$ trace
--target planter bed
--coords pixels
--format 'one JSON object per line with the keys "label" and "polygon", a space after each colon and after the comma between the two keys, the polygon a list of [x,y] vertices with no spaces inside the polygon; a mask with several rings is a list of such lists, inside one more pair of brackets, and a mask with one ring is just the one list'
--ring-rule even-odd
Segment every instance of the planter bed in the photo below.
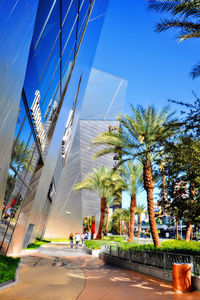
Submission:
{"label": "planter bed", "polygon": [[[151,265],[148,265],[144,263],[140,263],[125,259],[120,257],[114,256],[111,255],[104,252],[101,252],[98,257],[107,263],[117,266],[135,271],[139,273],[140,273],[154,277],[158,279],[166,281],[172,283],[172,269],[168,270],[163,268]],[[192,288],[200,291],[200,277],[192,275]]]}
{"label": "planter bed", "polygon": [[102,250],[103,253],[113,256],[129,260],[130,261],[138,263],[147,265],[152,266],[166,270],[172,270],[172,264],[175,263],[190,263],[192,266],[192,274],[196,276],[200,276],[200,256],[194,255],[190,255],[173,253],[163,252],[144,250],[136,250],[132,249],[124,250],[121,249],[116,246],[108,246],[103,249]]}

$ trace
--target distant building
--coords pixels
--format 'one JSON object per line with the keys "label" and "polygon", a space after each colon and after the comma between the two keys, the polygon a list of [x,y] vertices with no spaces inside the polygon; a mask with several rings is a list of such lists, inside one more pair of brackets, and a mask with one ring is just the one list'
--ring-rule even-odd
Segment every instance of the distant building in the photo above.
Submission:
{"label": "distant building", "polygon": [[[49,217],[45,227],[44,238],[65,237],[71,232],[82,232],[82,219],[85,217],[95,217],[96,225],[96,229],[99,223],[100,213],[100,198],[97,194],[90,191],[84,190],[80,192],[75,192],[73,188],[75,184],[83,180],[86,175],[92,172],[92,168],[97,168],[102,165],[108,168],[113,167],[114,162],[112,154],[106,155],[97,159],[96,161],[92,161],[92,157],[100,147],[88,148],[94,138],[101,132],[109,130],[109,126],[119,126],[116,116],[122,112],[128,81],[92,68],[80,113],[80,117],[77,125],[73,139],[71,139],[71,149],[69,150],[70,146],[66,145],[64,147],[67,151],[63,152],[66,156],[66,163],[63,170]],[[69,137],[68,132],[65,136]],[[64,136],[64,141],[67,139]]]}

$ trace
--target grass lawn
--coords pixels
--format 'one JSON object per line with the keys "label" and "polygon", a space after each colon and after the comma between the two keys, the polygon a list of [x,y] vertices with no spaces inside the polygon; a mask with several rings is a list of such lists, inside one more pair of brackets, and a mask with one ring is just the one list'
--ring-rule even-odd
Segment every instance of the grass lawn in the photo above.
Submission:
{"label": "grass lawn", "polygon": [[10,280],[14,280],[15,278],[15,276],[16,270],[20,261],[20,258],[15,258],[9,257],[2,255],[0,255],[0,283],[6,282],[6,281]]}
{"label": "grass lawn", "polygon": [[101,249],[101,246],[107,244],[113,245],[111,244],[116,243],[126,242],[125,241],[125,237],[123,236],[105,236],[101,239],[103,240],[87,240],[83,243],[85,244],[87,248],[94,249],[96,250]]}
{"label": "grass lawn", "polygon": [[117,242],[125,242],[125,236],[116,236],[112,235],[114,236],[104,236],[102,240],[106,241]]}
{"label": "grass lawn", "polygon": [[34,249],[39,247],[50,242],[69,242],[69,239],[58,239],[60,238],[56,239],[42,240],[41,240],[37,238],[36,238],[35,242],[31,244],[28,245],[27,249]]}
{"label": "grass lawn", "polygon": [[69,239],[67,238],[63,239],[65,238],[61,238],[55,239],[57,238],[53,239],[49,239],[49,241],[54,242],[69,242]]}
{"label": "grass lawn", "polygon": [[31,249],[29,250],[37,248],[41,246],[50,242],[51,241],[44,240],[40,240],[36,238],[35,242],[28,245],[27,249]]}

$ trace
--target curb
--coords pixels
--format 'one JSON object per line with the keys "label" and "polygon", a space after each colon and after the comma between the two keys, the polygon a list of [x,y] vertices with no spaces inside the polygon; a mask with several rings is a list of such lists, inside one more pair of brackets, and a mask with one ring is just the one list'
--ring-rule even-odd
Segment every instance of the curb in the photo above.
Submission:
{"label": "curb", "polygon": [[7,288],[17,283],[18,281],[19,283],[19,273],[22,263],[22,262],[21,260],[16,270],[15,278],[14,280],[12,279],[7,281],[0,284],[0,290],[6,289]]}
{"label": "curb", "polygon": [[92,255],[94,256],[99,257],[100,251],[102,250],[98,250],[87,248],[84,243],[83,249],[87,254]]}

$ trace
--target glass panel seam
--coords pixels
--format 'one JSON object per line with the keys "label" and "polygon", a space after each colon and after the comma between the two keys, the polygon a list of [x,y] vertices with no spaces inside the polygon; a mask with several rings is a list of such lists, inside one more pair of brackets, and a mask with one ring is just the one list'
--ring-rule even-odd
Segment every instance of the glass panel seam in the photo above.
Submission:
{"label": "glass panel seam", "polygon": [[[57,35],[53,45],[51,49],[50,53],[43,69],[40,77],[39,82],[40,82],[43,76],[47,66],[51,57],[57,41],[61,33],[61,28],[60,28]],[[62,28],[66,20],[66,18],[71,7],[73,0],[72,0],[69,7],[64,19],[62,23]]]}
{"label": "glass panel seam", "polygon": [[42,36],[47,24],[53,10],[53,9],[55,6],[57,0],[54,0],[53,4],[48,15],[46,20],[44,24],[40,34],[34,48],[35,51],[37,47]]}

